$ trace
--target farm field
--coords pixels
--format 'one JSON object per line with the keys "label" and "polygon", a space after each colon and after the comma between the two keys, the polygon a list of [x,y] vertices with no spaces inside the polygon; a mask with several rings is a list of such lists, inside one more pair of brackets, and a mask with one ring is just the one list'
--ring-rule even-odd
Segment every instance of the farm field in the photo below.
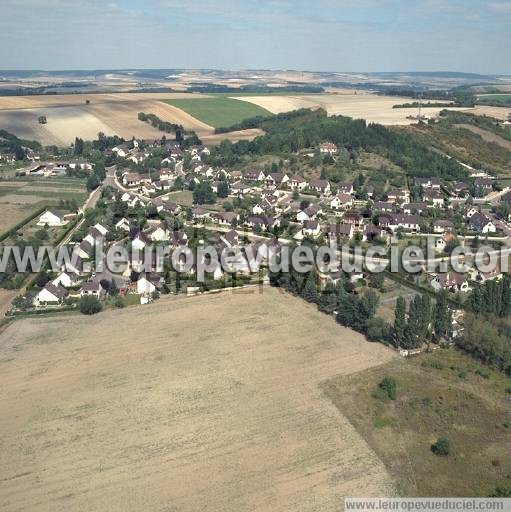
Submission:
{"label": "farm field", "polygon": [[[149,139],[161,138],[163,133],[149,124],[138,120],[137,116],[139,112],[151,113],[166,121],[183,125],[186,129],[195,131],[206,143],[215,144],[226,138],[233,141],[250,139],[263,133],[259,130],[245,130],[222,135],[215,135],[213,127],[175,106],[166,103],[162,100],[171,98],[184,101],[188,98],[195,100],[209,97],[196,94],[143,93],[125,93],[127,94],[62,95],[19,97],[0,97],[0,125],[8,127],[11,132],[22,138],[38,141],[45,145],[69,146],[77,136],[86,140],[95,139],[100,131],[108,135],[117,135],[127,139],[134,137]],[[41,115],[47,116],[47,124],[40,124],[37,119]],[[246,108],[251,112],[260,109],[248,103]],[[224,104],[228,99],[220,100]],[[91,104],[86,104],[87,99]]]}
{"label": "farm field", "polygon": [[82,204],[86,196],[85,181],[73,178],[45,178],[37,180],[13,180],[0,182],[0,210],[2,214],[0,222],[0,234],[4,233],[42,207],[46,205],[58,205],[60,200],[75,200],[78,204]]}
{"label": "farm field", "polygon": [[[493,371],[455,349],[447,349],[408,359],[397,359],[355,375],[334,378],[323,386],[325,392],[381,458],[396,482],[400,496],[490,496],[500,486],[508,487],[511,482],[511,461],[507,455],[511,441],[511,431],[509,423],[509,396],[506,391],[510,381],[501,374]],[[384,377],[394,378],[397,383],[396,400],[391,400],[378,392],[378,385]],[[431,446],[440,437],[448,438],[452,451],[446,458],[432,453]]]}
{"label": "farm field", "polygon": [[243,100],[243,96],[239,99],[221,96],[210,98],[174,99],[165,101],[165,102],[187,112],[187,113],[213,127],[228,127],[238,123],[245,119],[260,116],[270,116],[271,112],[260,106]]}
{"label": "farm field", "polygon": [[477,96],[478,104],[485,104],[489,105],[507,107],[507,108],[511,107],[511,94],[482,94]]}
{"label": "farm field", "polygon": [[[254,103],[274,113],[279,113],[302,108],[323,108],[331,115],[343,115],[355,118],[362,118],[370,122],[374,122],[386,125],[406,125],[417,122],[406,117],[414,114],[413,109],[392,109],[393,105],[409,102],[410,98],[383,96],[367,93],[351,94],[319,94],[299,96],[243,96],[239,98]],[[423,115],[434,116],[443,109],[439,107],[429,107],[422,110]]]}
{"label": "farm field", "polygon": [[272,288],[253,288],[191,298],[164,298],[149,306],[104,312],[95,317],[77,316],[34,318],[15,322],[0,337],[0,366],[2,378],[0,409],[0,507],[2,511],[45,510],[72,512],[82,510],[136,511],[143,510],[219,510],[236,512],[255,511],[338,511],[345,495],[382,496],[395,494],[394,485],[381,462],[349,422],[321,392],[320,383],[337,375],[345,376],[395,359],[394,353],[383,346],[366,342],[361,335],[337,325],[334,320],[318,312],[315,307]]}

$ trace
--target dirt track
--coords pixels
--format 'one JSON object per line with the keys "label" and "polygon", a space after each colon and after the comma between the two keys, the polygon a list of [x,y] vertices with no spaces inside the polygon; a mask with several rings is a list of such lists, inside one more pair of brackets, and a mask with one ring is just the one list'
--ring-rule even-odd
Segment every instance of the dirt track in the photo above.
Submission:
{"label": "dirt track", "polygon": [[258,291],[161,301],[153,305],[103,313],[96,317],[72,316],[17,321],[0,336],[0,510],[5,511],[164,511],[197,512],[339,511],[344,495],[387,495],[395,492],[383,465],[344,417],[320,393],[318,383],[337,374],[348,374],[388,361],[394,354],[382,346],[366,342],[361,336],[343,327],[300,300],[266,287],[261,295]]}

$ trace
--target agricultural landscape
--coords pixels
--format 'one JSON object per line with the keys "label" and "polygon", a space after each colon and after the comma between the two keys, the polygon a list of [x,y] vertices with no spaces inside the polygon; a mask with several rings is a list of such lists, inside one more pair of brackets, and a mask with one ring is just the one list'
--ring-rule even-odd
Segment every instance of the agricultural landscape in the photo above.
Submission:
{"label": "agricultural landscape", "polygon": [[[505,454],[511,442],[509,398],[511,394],[511,276],[500,263],[511,247],[511,111],[502,97],[511,78],[450,73],[370,74],[253,71],[113,70],[93,72],[6,72],[0,86],[0,259],[6,263],[0,277],[0,511],[123,511],[326,512],[341,510],[348,497],[498,497],[511,495],[511,464]],[[283,261],[286,249],[316,251],[328,244],[352,256],[357,247],[395,248],[401,257],[412,245],[425,250],[427,237],[434,241],[434,255],[413,275],[399,264],[396,272],[372,273],[369,268],[312,267],[305,272],[273,270],[270,254]],[[140,256],[139,249],[195,250],[206,245],[219,251],[240,251],[234,265],[224,269],[218,261],[199,278],[200,257],[187,269],[169,260],[158,270],[151,254]],[[67,250],[77,259],[20,271],[8,249],[26,250],[43,246]],[[448,259],[459,248],[489,248],[500,259],[495,270],[458,271]],[[98,248],[123,249],[132,258],[121,272],[103,268]],[[247,264],[253,249],[267,251],[256,271]]]}

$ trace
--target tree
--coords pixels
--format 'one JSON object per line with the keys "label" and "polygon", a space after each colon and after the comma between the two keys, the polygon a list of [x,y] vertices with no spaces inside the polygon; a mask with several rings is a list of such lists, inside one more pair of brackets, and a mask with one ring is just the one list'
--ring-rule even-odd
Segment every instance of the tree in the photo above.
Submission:
{"label": "tree", "polygon": [[74,147],[73,149],[74,155],[82,155],[84,150],[84,143],[83,139],[76,137],[75,140]]}
{"label": "tree", "polygon": [[193,191],[193,200],[195,204],[211,204],[215,203],[216,197],[209,183],[205,181],[203,181],[196,186]]}
{"label": "tree", "polygon": [[96,189],[100,185],[100,181],[95,173],[92,173],[87,180],[86,184],[87,190],[91,191]]}
{"label": "tree", "polygon": [[436,341],[440,340],[442,338],[447,338],[451,332],[452,324],[452,314],[448,307],[448,294],[447,290],[443,290],[437,295],[433,323],[434,337]]}
{"label": "tree", "polygon": [[431,445],[431,450],[435,455],[442,456],[448,456],[451,450],[450,443],[448,439],[442,437],[437,439],[435,443]]}
{"label": "tree", "polygon": [[378,385],[379,389],[383,392],[385,396],[391,400],[395,400],[397,397],[397,381],[392,377],[385,377]]}
{"label": "tree", "polygon": [[406,326],[406,304],[405,299],[401,296],[399,296],[396,301],[394,326],[394,337],[397,348],[398,347],[402,346],[404,341]]}
{"label": "tree", "polygon": [[229,193],[229,186],[228,182],[224,180],[219,182],[217,188],[217,193],[218,197],[223,198],[224,198],[228,197]]}
{"label": "tree", "polygon": [[102,309],[102,305],[100,301],[96,297],[92,296],[88,296],[86,295],[80,299],[80,311],[82,314],[91,315],[99,313]]}

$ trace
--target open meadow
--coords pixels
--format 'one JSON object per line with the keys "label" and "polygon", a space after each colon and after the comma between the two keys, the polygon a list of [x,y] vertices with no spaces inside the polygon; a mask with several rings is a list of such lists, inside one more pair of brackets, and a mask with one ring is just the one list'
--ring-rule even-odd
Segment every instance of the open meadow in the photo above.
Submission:
{"label": "open meadow", "polygon": [[[383,365],[347,377],[336,377],[322,386],[326,393],[380,457],[396,482],[399,494],[403,496],[490,496],[498,486],[508,488],[511,482],[511,461],[508,455],[511,442],[511,431],[508,388],[511,381],[502,374],[492,370],[452,347],[408,359],[395,359]],[[431,447],[439,438],[447,439],[451,447],[447,457],[433,454]],[[379,385],[384,378],[394,379],[396,384],[395,399],[385,395]]]}
{"label": "open meadow", "polygon": [[361,335],[340,326],[309,304],[266,286],[192,298],[164,298],[152,305],[105,312],[93,317],[70,315],[18,320],[0,335],[0,507],[2,511],[78,511],[87,510],[132,511],[149,510],[191,512],[201,510],[242,512],[267,511],[339,511],[344,496],[392,496],[396,490],[382,463],[348,421],[321,392],[320,383],[335,376],[345,376],[395,359],[394,353],[383,346],[367,342]]}

